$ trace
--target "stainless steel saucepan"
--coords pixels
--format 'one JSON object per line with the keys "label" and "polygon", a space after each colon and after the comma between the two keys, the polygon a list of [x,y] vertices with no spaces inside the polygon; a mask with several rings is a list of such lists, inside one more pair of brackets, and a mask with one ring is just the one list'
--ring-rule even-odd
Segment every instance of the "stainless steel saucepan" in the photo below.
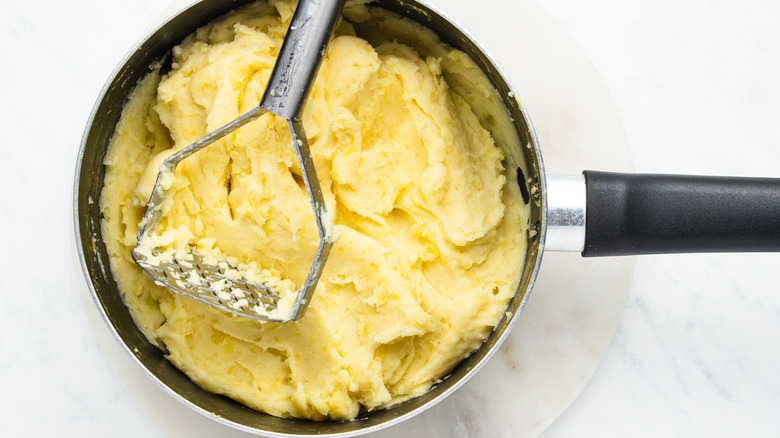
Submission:
{"label": "stainless steel saucepan", "polygon": [[147,374],[176,398],[212,419],[242,430],[269,436],[353,436],[387,427],[426,410],[465,383],[499,347],[518,318],[534,284],[544,249],[578,251],[584,256],[596,256],[680,252],[745,251],[780,251],[780,180],[737,178],[619,174],[587,171],[572,177],[546,177],[537,139],[528,114],[515,97],[516,92],[498,66],[464,30],[430,6],[419,0],[375,0],[371,4],[412,20],[434,31],[444,42],[470,56],[489,78],[501,98],[499,104],[510,116],[522,147],[504,151],[509,156],[520,157],[522,175],[516,181],[531,212],[527,235],[529,243],[521,282],[507,313],[481,347],[427,393],[392,408],[370,413],[348,422],[317,422],[295,419],[282,419],[253,411],[229,399],[204,391],[173,366],[138,330],[120,296],[108,266],[109,260],[101,234],[99,200],[104,178],[103,158],[122,106],[134,85],[149,71],[148,67],[166,56],[176,44],[199,27],[249,0],[202,0],[168,18],[132,49],[108,80],[93,109],[83,137],[76,170],[74,209],[77,242],[82,266],[98,308],[121,343]]}

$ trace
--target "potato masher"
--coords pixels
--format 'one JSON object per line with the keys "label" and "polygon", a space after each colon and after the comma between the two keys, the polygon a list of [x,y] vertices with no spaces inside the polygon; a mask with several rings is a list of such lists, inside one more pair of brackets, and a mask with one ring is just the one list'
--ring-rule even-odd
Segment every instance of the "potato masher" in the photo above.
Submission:
{"label": "potato masher", "polygon": [[[330,221],[301,119],[302,107],[316,76],[317,71],[344,4],[345,0],[301,0],[293,16],[260,105],[165,159],[162,163],[143,218],[139,225],[138,242],[131,253],[137,264],[160,284],[214,307],[239,316],[265,321],[286,322],[301,317],[310,301],[333,243]],[[313,212],[319,236],[319,245],[304,284],[295,292],[294,300],[284,299],[278,285],[259,280],[260,276],[228,257],[199,254],[193,245],[186,249],[161,251],[155,244],[156,227],[161,217],[166,196],[173,180],[174,170],[181,161],[262,115],[268,111],[287,120],[292,140]]]}

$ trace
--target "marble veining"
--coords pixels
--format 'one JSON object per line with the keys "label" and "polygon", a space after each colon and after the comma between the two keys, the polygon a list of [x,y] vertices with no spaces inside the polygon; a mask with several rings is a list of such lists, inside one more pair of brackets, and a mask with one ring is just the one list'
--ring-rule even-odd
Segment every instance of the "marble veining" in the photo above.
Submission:
{"label": "marble veining", "polygon": [[[416,418],[371,436],[524,437],[623,436],[777,436],[780,432],[780,312],[778,254],[679,256],[655,256],[635,259],[583,260],[576,254],[547,254],[530,302],[508,340],[478,374],[453,395]],[[90,109],[106,79],[130,47],[171,5],[150,0],[88,2],[8,2],[0,19],[2,72],[0,113],[7,137],[0,150],[0,223],[6,231],[0,280],[0,380],[4,393],[0,421],[3,436],[58,436],[244,437],[248,435],[196,414],[153,383],[113,338],[90,298],[76,255],[72,215],[72,182],[78,146]],[[517,88],[537,127],[549,173],[576,174],[585,169],[780,176],[779,84],[780,66],[780,4],[756,0],[735,3],[722,0],[660,1],[484,0],[476,12],[474,2],[463,0],[429,0],[461,24],[500,62]]]}

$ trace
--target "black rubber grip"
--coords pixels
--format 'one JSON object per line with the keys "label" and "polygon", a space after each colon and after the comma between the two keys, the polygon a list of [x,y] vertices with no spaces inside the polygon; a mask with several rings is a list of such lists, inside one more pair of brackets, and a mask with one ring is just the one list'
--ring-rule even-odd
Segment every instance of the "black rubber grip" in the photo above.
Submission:
{"label": "black rubber grip", "polygon": [[668,175],[632,174],[584,171],[587,194],[585,248],[581,254],[585,257],[602,256],[702,252],[759,252],[780,251],[780,179]]}

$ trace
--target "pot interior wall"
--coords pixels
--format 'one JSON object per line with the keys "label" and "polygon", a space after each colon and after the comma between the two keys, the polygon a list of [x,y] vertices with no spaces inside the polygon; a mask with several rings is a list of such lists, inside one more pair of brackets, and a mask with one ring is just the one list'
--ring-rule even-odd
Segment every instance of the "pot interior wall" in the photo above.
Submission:
{"label": "pot interior wall", "polygon": [[[281,419],[251,410],[230,399],[204,391],[166,360],[162,352],[148,342],[135,325],[119,294],[109,268],[109,259],[101,237],[99,201],[105,170],[103,161],[108,143],[120,116],[122,106],[133,87],[149,70],[149,66],[165,57],[173,47],[198,27],[247,2],[234,0],[206,0],[191,6],[163,24],[130,53],[106,85],[90,117],[84,136],[77,169],[75,201],[78,241],[85,271],[97,303],[109,324],[130,353],[148,373],[175,396],[203,413],[215,415],[215,419],[237,428],[259,433],[306,435],[352,434],[389,425],[428,407],[462,384],[487,358],[504,338],[523,305],[534,280],[540,259],[539,249],[543,214],[541,197],[529,197],[532,212],[530,224],[529,245],[523,277],[517,295],[511,303],[507,314],[479,350],[456,367],[450,375],[428,393],[392,408],[365,415],[354,421],[325,423],[293,419]],[[507,155],[520,156],[527,163],[519,180],[524,194],[542,192],[544,177],[535,136],[525,113],[499,71],[478,46],[457,27],[426,6],[414,1],[389,0],[372,2],[376,5],[413,20],[431,29],[450,45],[468,54],[486,74],[502,97],[503,103],[513,120],[522,145],[529,145],[518,150],[506,151]]]}

